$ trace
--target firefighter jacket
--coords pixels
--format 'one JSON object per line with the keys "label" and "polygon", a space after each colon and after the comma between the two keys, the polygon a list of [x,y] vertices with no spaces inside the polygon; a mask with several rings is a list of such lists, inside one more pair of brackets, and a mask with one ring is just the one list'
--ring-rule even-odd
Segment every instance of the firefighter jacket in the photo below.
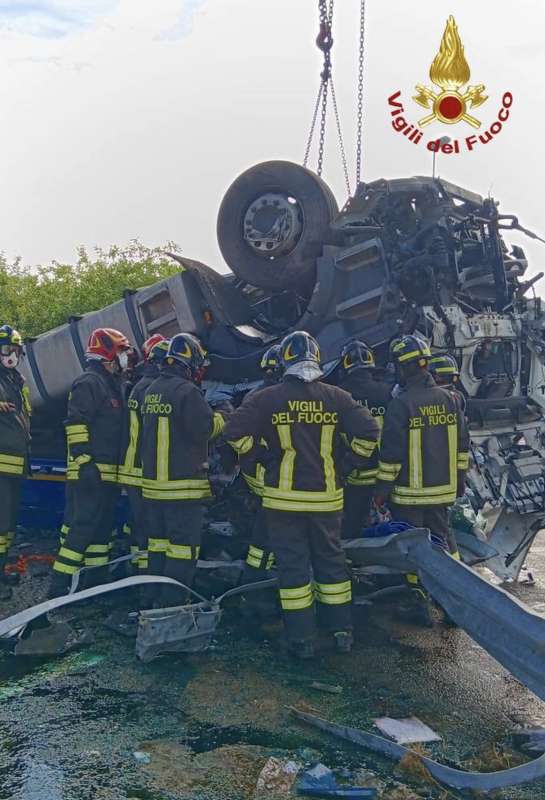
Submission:
{"label": "firefighter jacket", "polygon": [[67,480],[74,480],[79,478],[80,462],[92,460],[100,472],[102,480],[108,482],[117,482],[124,418],[122,386],[118,378],[110,374],[99,361],[90,360],[84,372],[74,382],[68,401],[68,411],[65,425],[67,437],[68,449]]}
{"label": "firefighter jacket", "polygon": [[[356,369],[351,374],[347,375],[340,384],[341,388],[350,393],[355,401],[367,408],[378,424],[382,432],[384,417],[387,408],[392,398],[391,387],[387,383],[375,380],[368,369]],[[378,448],[377,448],[365,469],[353,469],[347,476],[347,483],[358,486],[371,486],[375,484],[378,470]]]}
{"label": "firefighter jacket", "polygon": [[19,372],[15,370],[8,370],[0,365],[0,402],[9,402],[15,407],[15,411],[0,412],[0,475],[21,476],[27,472],[29,465],[30,417],[31,411],[28,388]]}
{"label": "firefighter jacket", "polygon": [[121,449],[121,459],[119,469],[119,481],[127,486],[141,486],[142,480],[141,446],[142,424],[141,406],[148,388],[159,375],[159,368],[157,364],[147,363],[144,367],[141,376],[130,392],[125,413],[125,421]]}
{"label": "firefighter jacket", "polygon": [[462,481],[469,464],[469,436],[466,422],[458,401],[453,393],[436,385],[431,375],[425,371],[408,379],[402,392],[392,400],[386,413],[382,435],[376,493],[390,495],[393,502],[401,505],[424,506],[444,504],[450,504],[456,499],[458,482]]}
{"label": "firefighter jacket", "polygon": [[223,417],[218,413],[214,413],[204,398],[199,388],[175,369],[163,368],[158,378],[147,388],[141,405],[142,421],[142,482],[143,496],[148,499],[163,501],[199,501],[212,495],[207,474],[208,441],[220,433],[223,426]]}
{"label": "firefighter jacket", "polygon": [[367,410],[357,404],[347,392],[319,381],[307,383],[289,375],[280,384],[254,392],[227,420],[223,434],[238,453],[247,453],[262,437],[267,445],[263,491],[263,507],[298,512],[326,512],[343,510],[343,493],[339,464],[343,455],[343,435],[351,450],[360,457],[362,466],[373,453],[378,437],[379,427]]}

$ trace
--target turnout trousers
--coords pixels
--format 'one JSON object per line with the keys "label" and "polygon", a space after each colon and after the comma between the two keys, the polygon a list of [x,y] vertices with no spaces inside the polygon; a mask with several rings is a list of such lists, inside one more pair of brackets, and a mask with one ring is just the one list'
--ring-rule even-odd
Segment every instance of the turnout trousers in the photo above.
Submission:
{"label": "turnout trousers", "polygon": [[269,541],[267,513],[261,506],[256,514],[244,570],[241,581],[243,583],[250,583],[266,579],[271,577],[270,571],[275,563],[274,555]]}
{"label": "turnout trousers", "polygon": [[361,530],[368,525],[372,497],[374,486],[359,486],[347,483],[344,488],[344,504],[342,528],[342,539],[353,539],[361,536]]}
{"label": "turnout trousers", "polygon": [[146,551],[146,555],[132,561],[132,565],[137,569],[139,574],[144,574],[148,567],[147,549],[148,543],[148,525],[146,517],[148,502],[143,499],[141,487],[131,486],[126,488],[129,504],[129,514],[128,521],[130,533],[130,552],[133,553]]}
{"label": "turnout trousers", "polygon": [[15,536],[18,513],[19,509],[22,478],[19,476],[0,475],[0,572],[2,571],[7,559],[8,553]]}
{"label": "turnout trousers", "polygon": [[295,642],[313,638],[316,632],[315,601],[317,605],[318,621],[321,627],[330,632],[344,631],[352,629],[351,612],[351,583],[345,556],[340,544],[342,512],[288,512],[266,509],[269,540],[275,555],[278,572],[279,591],[285,626],[288,640]]}
{"label": "turnout trousers", "polygon": [[[146,517],[148,528],[148,551],[149,573],[155,575],[164,575],[179,581],[189,587],[193,584],[197,561],[199,557],[202,534],[202,527],[204,516],[204,505],[186,500],[168,501],[144,500],[147,505]],[[164,587],[162,594],[162,601],[178,605],[183,601],[183,594],[175,587]]]}
{"label": "turnout trousers", "polygon": [[58,575],[65,575],[69,584],[73,574],[83,566],[104,566],[108,563],[111,536],[119,492],[117,483],[103,481],[97,470],[82,471],[78,480],[70,480],[67,495],[67,503],[69,507],[65,513],[65,532],[61,537],[61,544],[53,569]]}

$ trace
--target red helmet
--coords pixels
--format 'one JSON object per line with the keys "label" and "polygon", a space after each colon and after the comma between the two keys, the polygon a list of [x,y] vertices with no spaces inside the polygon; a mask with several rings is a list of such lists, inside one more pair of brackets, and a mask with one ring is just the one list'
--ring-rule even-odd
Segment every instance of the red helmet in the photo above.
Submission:
{"label": "red helmet", "polygon": [[125,335],[117,330],[109,328],[97,328],[90,335],[85,355],[97,358],[104,361],[113,362],[120,353],[132,349],[129,341]]}
{"label": "red helmet", "polygon": [[163,341],[167,341],[165,337],[158,333],[148,338],[144,343],[142,347],[143,356],[146,362],[149,358],[151,351],[155,345]]}

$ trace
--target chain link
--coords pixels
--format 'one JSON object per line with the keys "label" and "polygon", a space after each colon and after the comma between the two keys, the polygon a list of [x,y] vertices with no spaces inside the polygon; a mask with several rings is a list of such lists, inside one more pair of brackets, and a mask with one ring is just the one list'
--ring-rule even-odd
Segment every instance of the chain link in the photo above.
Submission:
{"label": "chain link", "polygon": [[331,94],[338,136],[341,158],[344,174],[348,197],[351,197],[351,190],[346,155],[342,133],[334,86],[333,77],[330,77]]}
{"label": "chain link", "polygon": [[320,84],[313,115],[310,130],[304,154],[303,166],[307,167],[308,162],[316,125],[318,113],[320,107],[324,85],[322,81]]}
{"label": "chain link", "polygon": [[364,69],[365,43],[365,0],[361,0],[360,11],[360,32],[359,45],[358,68],[357,103],[357,121],[356,144],[356,191],[361,179],[362,151],[363,117],[363,91]]}

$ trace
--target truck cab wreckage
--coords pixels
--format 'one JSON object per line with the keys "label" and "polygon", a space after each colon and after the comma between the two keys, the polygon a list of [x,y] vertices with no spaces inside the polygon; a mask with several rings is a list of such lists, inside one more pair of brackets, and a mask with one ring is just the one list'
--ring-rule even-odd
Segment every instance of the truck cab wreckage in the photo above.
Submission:
{"label": "truck cab wreckage", "polygon": [[289,162],[274,161],[256,165],[237,178],[224,196],[218,219],[218,241],[232,274],[219,274],[204,264],[174,254],[182,269],[176,276],[131,293],[115,304],[75,319],[27,344],[26,374],[35,410],[35,450],[47,460],[63,458],[64,442],[61,423],[69,386],[83,367],[85,342],[91,330],[99,325],[119,328],[140,346],[146,337],[158,332],[168,336],[185,329],[204,339],[212,361],[205,384],[209,398],[236,398],[260,381],[259,360],[265,349],[291,330],[306,329],[318,339],[329,379],[334,381],[340,348],[349,339],[362,338],[376,350],[378,363],[386,366],[389,342],[398,335],[417,332],[429,340],[435,352],[452,354],[459,363],[472,441],[467,500],[479,519],[473,533],[497,552],[486,563],[503,581],[517,579],[534,538],[545,520],[544,452],[545,430],[545,309],[540,298],[525,296],[542,274],[526,279],[527,260],[521,247],[506,244],[502,232],[521,228],[515,216],[500,214],[496,203],[441,179],[419,177],[362,183],[340,212],[326,183],[310,170]]}

